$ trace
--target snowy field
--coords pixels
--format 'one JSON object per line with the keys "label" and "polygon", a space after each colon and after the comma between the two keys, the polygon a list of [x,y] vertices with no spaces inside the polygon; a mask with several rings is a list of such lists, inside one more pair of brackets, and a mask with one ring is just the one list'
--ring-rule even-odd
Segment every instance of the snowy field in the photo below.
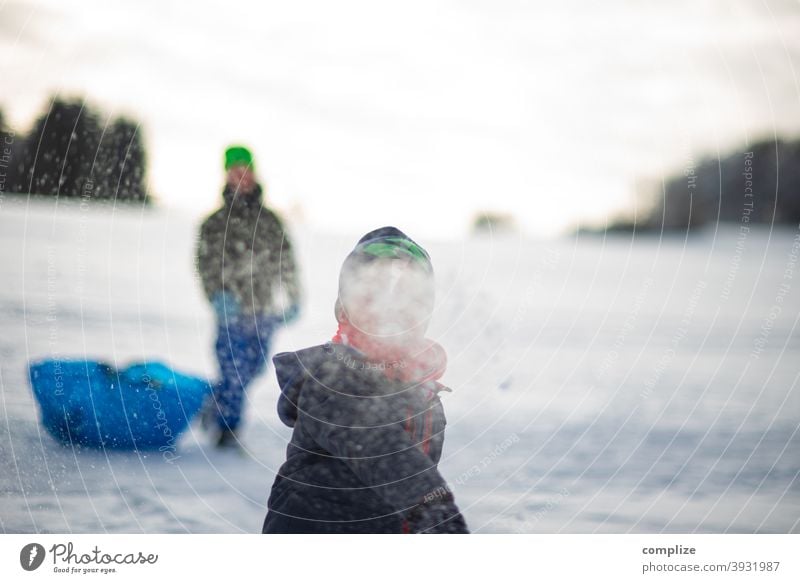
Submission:
{"label": "snowy field", "polygon": [[[512,236],[445,241],[420,240],[432,254],[440,288],[432,336],[449,351],[449,368],[443,380],[455,390],[443,397],[449,423],[441,471],[449,482],[473,532],[800,532],[800,386],[800,333],[800,275],[798,230],[754,230],[741,238],[735,225],[690,238],[644,239],[632,246],[625,236],[534,241]],[[278,388],[271,369],[252,387],[244,440],[253,457],[216,452],[199,430],[185,435],[172,465],[160,456],[64,449],[43,432],[26,377],[28,359],[89,355],[122,364],[145,358],[162,360],[186,372],[214,377],[213,320],[191,269],[196,220],[171,210],[103,210],[6,197],[0,208],[0,526],[3,532],[260,532],[275,471],[282,462],[290,430],[280,423],[275,410]],[[339,265],[361,232],[348,237],[319,234],[293,228],[308,298],[300,322],[278,334],[273,351],[296,349],[328,340],[334,331],[333,306]],[[414,237],[414,225],[397,224]]]}

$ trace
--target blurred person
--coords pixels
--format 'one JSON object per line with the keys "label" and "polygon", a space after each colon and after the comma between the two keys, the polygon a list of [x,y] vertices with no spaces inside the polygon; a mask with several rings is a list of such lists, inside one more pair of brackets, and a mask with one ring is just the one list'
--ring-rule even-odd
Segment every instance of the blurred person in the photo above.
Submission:
{"label": "blurred person", "polygon": [[196,262],[205,294],[215,312],[217,328],[215,349],[221,376],[201,416],[203,426],[213,433],[216,444],[221,447],[238,447],[245,392],[255,377],[265,370],[273,333],[280,326],[294,321],[299,317],[301,294],[297,268],[291,244],[279,217],[263,204],[263,189],[256,179],[252,153],[242,146],[232,146],[225,151],[226,184],[222,193],[223,205],[202,222],[196,252]]}
{"label": "blurred person", "polygon": [[338,297],[334,309],[339,328],[330,343],[276,355],[273,360],[281,392],[277,408],[282,421],[293,430],[286,459],[273,483],[262,533],[468,533],[467,526],[438,468],[443,446],[446,420],[439,393],[451,390],[438,382],[446,370],[446,353],[440,345],[424,336],[434,307],[434,272],[428,253],[397,228],[384,226],[363,236],[345,260],[340,272]]}

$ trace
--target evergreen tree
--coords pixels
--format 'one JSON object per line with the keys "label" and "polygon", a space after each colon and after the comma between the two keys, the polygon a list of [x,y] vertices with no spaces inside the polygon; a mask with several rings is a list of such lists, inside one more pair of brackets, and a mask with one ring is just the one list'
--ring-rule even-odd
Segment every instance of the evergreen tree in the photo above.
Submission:
{"label": "evergreen tree", "polygon": [[146,166],[145,150],[138,124],[125,118],[119,118],[109,126],[102,138],[97,163],[92,171],[96,182],[95,195],[99,198],[115,199],[119,201],[151,203],[145,184]]}
{"label": "evergreen tree", "polygon": [[48,112],[37,119],[22,148],[20,153],[23,158],[21,168],[24,187],[22,191],[37,194],[68,196],[80,196],[90,177],[90,172],[97,153],[100,132],[96,114],[80,100],[67,101],[57,97],[52,102]]}

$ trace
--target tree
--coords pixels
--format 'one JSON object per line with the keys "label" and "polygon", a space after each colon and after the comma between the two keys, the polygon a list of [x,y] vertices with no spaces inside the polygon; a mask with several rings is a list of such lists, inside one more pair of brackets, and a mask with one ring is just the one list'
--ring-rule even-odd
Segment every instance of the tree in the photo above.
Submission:
{"label": "tree", "polygon": [[138,124],[126,118],[119,118],[109,126],[102,138],[97,162],[92,173],[96,182],[95,196],[99,198],[107,198],[121,201],[151,203],[145,183],[146,169],[146,154]]}
{"label": "tree", "polygon": [[48,112],[39,117],[27,137],[21,153],[23,157],[21,170],[25,192],[72,197],[80,196],[90,177],[91,168],[96,157],[100,133],[97,114],[80,100],[66,101],[56,97],[52,102]]}

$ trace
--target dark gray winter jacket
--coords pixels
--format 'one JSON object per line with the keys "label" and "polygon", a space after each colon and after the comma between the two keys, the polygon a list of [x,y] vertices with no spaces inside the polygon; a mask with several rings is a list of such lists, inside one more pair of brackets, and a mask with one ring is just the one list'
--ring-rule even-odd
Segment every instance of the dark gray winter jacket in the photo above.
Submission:
{"label": "dark gray winter jacket", "polygon": [[204,220],[201,227],[196,249],[196,264],[206,296],[210,301],[218,291],[230,292],[246,313],[274,313],[278,311],[275,300],[276,290],[283,289],[290,303],[300,303],[300,291],[297,269],[291,244],[279,218],[262,204],[261,189],[259,185],[256,192],[249,194],[237,193],[232,187],[226,187],[223,193],[224,205]]}
{"label": "dark gray winter jacket", "polygon": [[428,517],[429,532],[468,532],[437,467],[442,451],[446,421],[438,392],[447,389],[438,383],[424,386],[406,385],[388,379],[382,371],[367,367],[362,353],[346,345],[328,343],[298,351],[278,354],[273,359],[281,391],[278,407],[280,418],[294,430],[287,451],[287,459],[278,472],[268,501],[269,511],[263,527],[263,533],[397,533],[415,531],[415,521],[409,529],[409,517],[418,516],[423,501],[437,502],[437,517]]}

